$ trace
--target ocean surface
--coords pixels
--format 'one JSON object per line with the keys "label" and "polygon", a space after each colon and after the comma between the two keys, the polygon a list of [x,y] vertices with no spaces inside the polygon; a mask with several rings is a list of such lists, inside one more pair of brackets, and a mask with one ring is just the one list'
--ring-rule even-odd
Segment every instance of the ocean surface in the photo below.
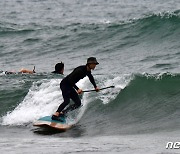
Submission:
{"label": "ocean surface", "polygon": [[[180,45],[179,41],[180,31],[180,2],[177,0],[140,0],[1,0],[0,7],[0,129],[0,154],[32,154],[36,153],[41,154],[46,154],[97,153],[148,154],[169,154],[180,153],[179,147],[175,149],[166,148],[168,142],[180,142]],[[110,86],[116,86],[114,88],[106,89],[97,93],[95,92],[85,93],[80,96],[82,100],[82,107],[68,114],[68,123],[75,125],[72,128],[64,132],[34,127],[32,123],[39,118],[44,116],[53,114],[59,105],[63,100],[59,85],[62,79],[72,71],[77,66],[86,64],[87,57],[95,56],[100,63],[92,73],[99,88]],[[64,75],[56,75],[51,73],[54,69],[55,64],[62,61],[65,65]],[[94,89],[87,77],[77,83],[80,88],[84,90]],[[34,65],[36,68],[36,74],[23,74],[17,73],[23,68],[33,70]],[[13,71],[13,74],[5,74],[5,71]]]}

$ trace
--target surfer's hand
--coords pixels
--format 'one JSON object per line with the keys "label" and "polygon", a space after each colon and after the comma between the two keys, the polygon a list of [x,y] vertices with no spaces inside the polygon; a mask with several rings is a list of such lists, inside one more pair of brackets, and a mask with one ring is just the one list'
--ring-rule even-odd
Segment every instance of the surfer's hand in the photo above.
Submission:
{"label": "surfer's hand", "polygon": [[99,92],[101,90],[97,87],[95,88],[96,92]]}
{"label": "surfer's hand", "polygon": [[82,89],[78,89],[77,92],[78,94],[82,94],[83,90],[82,92]]}

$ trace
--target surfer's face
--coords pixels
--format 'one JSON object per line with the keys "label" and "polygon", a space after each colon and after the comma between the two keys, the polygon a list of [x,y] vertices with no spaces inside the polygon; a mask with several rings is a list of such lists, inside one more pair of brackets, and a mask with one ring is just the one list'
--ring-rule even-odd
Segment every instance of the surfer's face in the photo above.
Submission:
{"label": "surfer's face", "polygon": [[96,65],[95,63],[91,63],[90,65],[89,63],[89,68],[93,70],[95,69]]}

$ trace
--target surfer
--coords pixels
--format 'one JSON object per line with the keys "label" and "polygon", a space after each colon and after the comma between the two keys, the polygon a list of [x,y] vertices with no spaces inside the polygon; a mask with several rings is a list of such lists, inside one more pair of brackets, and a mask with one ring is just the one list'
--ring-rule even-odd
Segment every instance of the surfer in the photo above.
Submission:
{"label": "surfer", "polygon": [[[99,89],[96,85],[94,78],[91,73],[91,70],[94,70],[96,66],[97,65],[99,64],[94,56],[87,59],[87,64],[85,65],[80,66],[76,68],[68,75],[61,81],[60,86],[62,93],[62,94],[64,101],[58,108],[56,112],[52,115],[52,120],[60,120],[59,116],[60,117],[63,117],[67,112],[75,109],[81,106],[81,101],[78,95],[78,94],[82,94],[83,90],[77,87],[76,84],[79,80],[85,78],[87,75],[90,81],[93,85],[97,93],[99,90]],[[74,102],[75,103],[69,106],[65,109],[66,106],[70,103],[70,100],[71,98]]]}
{"label": "surfer", "polygon": [[58,74],[62,74],[63,76],[64,70],[64,63],[60,62],[62,63],[57,63],[55,66],[55,71],[54,71],[51,73]]}
{"label": "surfer", "polygon": [[20,73],[32,74],[36,73],[35,70],[35,65],[33,69],[33,70],[24,69],[24,68],[19,71],[20,72],[10,71],[6,71],[3,73],[8,74],[22,74]]}
{"label": "surfer", "polygon": [[[35,70],[35,65],[33,69],[34,70],[30,70],[22,68],[21,70],[17,72],[15,71],[0,71],[0,73],[9,74],[22,74],[20,73],[27,74],[32,74],[36,73]],[[58,74],[63,74],[64,72],[64,64],[62,61],[61,63],[57,63],[55,66],[55,71],[54,71],[51,73]]]}
{"label": "surfer", "polygon": [[31,74],[36,73],[35,70],[35,65],[33,69],[34,70],[22,69],[18,72],[21,73],[26,73]]}

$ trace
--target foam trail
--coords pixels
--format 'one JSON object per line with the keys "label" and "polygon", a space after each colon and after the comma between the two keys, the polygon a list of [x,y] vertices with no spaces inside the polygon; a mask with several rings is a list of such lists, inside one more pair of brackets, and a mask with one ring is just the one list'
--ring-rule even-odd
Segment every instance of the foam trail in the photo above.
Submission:
{"label": "foam trail", "polygon": [[[21,125],[32,122],[37,119],[44,116],[51,115],[56,111],[59,105],[63,100],[61,92],[59,86],[61,79],[53,79],[49,80],[45,79],[40,81],[34,82],[28,93],[22,102],[12,111],[8,113],[3,117],[2,118],[2,125]],[[81,88],[83,88],[87,79],[83,80],[79,80],[81,81],[76,84]],[[74,121],[73,119],[69,118],[68,122],[70,122]],[[82,112],[80,115],[82,115],[83,111],[81,111],[83,109],[79,110]],[[85,102],[83,98],[82,102]],[[79,118],[82,116],[78,116]]]}
{"label": "foam trail", "polygon": [[56,79],[51,79],[53,80],[44,80],[38,81],[34,83],[33,84],[28,93],[24,99],[12,112],[8,113],[7,114],[7,115],[2,118],[2,124],[7,125],[21,125],[25,123],[31,122],[34,120],[39,118],[40,117],[51,114],[55,109],[58,104],[61,100],[61,94],[59,88],[59,84],[60,80]]}

